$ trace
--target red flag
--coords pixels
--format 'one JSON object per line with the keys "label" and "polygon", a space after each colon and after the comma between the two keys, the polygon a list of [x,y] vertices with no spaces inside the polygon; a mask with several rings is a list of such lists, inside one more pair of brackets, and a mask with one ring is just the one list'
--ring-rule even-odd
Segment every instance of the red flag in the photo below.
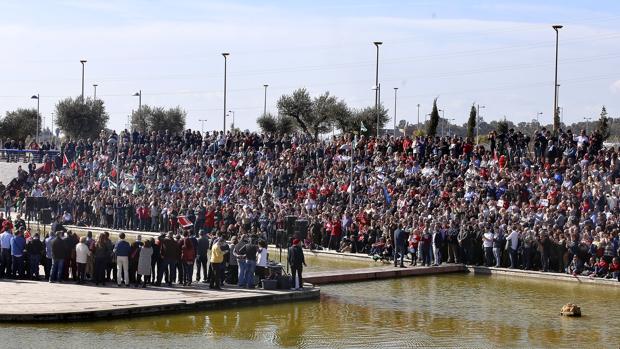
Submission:
{"label": "red flag", "polygon": [[70,166],[71,169],[74,170],[76,169],[78,165],[77,164],[75,161],[73,161]]}
{"label": "red flag", "polygon": [[188,228],[192,226],[193,226],[193,224],[187,217],[183,216],[178,216],[178,223],[184,228]]}
{"label": "red flag", "polygon": [[63,154],[63,167],[68,165],[69,162],[67,157],[66,154],[67,153]]}
{"label": "red flag", "polygon": [[114,168],[113,168],[110,174],[112,178],[113,177],[116,177],[117,173],[116,169]]}

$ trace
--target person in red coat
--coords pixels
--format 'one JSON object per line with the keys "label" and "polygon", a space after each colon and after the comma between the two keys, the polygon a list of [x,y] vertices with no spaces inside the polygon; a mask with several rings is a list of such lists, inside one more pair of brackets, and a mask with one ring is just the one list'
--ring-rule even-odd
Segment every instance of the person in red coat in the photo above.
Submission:
{"label": "person in red coat", "polygon": [[193,272],[193,268],[196,256],[196,248],[193,241],[189,236],[189,232],[185,231],[183,235],[184,237],[181,244],[181,260],[183,267],[183,285],[187,286],[191,285],[192,281]]}

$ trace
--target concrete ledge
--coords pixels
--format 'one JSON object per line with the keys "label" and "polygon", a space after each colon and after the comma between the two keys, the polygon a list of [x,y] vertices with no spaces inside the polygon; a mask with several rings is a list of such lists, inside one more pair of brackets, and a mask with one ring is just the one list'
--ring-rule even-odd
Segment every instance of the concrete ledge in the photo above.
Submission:
{"label": "concrete ledge", "polygon": [[202,286],[169,288],[165,287],[139,288],[98,287],[78,285],[71,283],[54,284],[32,281],[7,281],[0,283],[4,294],[11,294],[11,301],[0,308],[0,322],[49,322],[82,321],[152,315],[166,313],[216,309],[316,299],[320,297],[320,288],[309,288],[302,291],[247,289],[228,287],[221,291],[214,291]]}
{"label": "concrete ledge", "polygon": [[431,275],[460,272],[466,272],[467,268],[461,264],[445,264],[440,266],[422,267],[415,267],[397,268],[392,266],[388,267],[379,267],[359,269],[329,271],[325,272],[312,272],[304,275],[304,280],[313,284],[325,284],[351,282],[384,279],[405,277]]}
{"label": "concrete ledge", "polygon": [[620,283],[615,279],[594,278],[587,276],[574,276],[567,274],[526,270],[489,267],[477,266],[467,266],[467,269],[475,275],[487,275],[513,277],[521,277],[537,279],[553,280],[583,284],[591,284],[611,286],[620,287]]}

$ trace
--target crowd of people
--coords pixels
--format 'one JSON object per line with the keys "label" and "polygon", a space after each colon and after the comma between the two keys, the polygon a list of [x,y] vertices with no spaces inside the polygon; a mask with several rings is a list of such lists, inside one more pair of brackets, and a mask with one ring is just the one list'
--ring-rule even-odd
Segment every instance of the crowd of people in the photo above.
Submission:
{"label": "crowd of people", "polygon": [[[266,242],[258,237],[245,234],[226,240],[220,232],[209,234],[202,228],[197,236],[190,229],[176,235],[172,232],[144,240],[140,234],[134,241],[128,242],[125,233],[120,233],[116,242],[112,242],[109,232],[100,233],[95,239],[91,231],[81,237],[64,227],[59,220],[53,224],[50,232],[42,239],[39,233],[30,234],[21,218],[17,217],[15,227],[10,220],[1,219],[2,232],[0,236],[0,279],[20,279],[45,280],[53,283],[71,280],[78,284],[91,283],[104,286],[109,282],[128,287],[132,286],[145,288],[149,285],[160,286],[165,283],[169,288],[176,284],[190,287],[193,281],[209,283],[209,288],[219,290],[225,284],[251,289],[261,285],[260,280],[282,275],[268,271],[268,251]],[[299,290],[303,287],[301,272],[305,263],[299,240],[294,239],[289,250],[289,263],[299,282],[294,289]]]}
{"label": "crowd of people", "polygon": [[146,134],[136,132],[104,133],[95,139],[64,141],[56,158],[46,157],[41,166],[25,174],[23,180],[6,194],[18,211],[26,214],[25,197],[45,197],[60,223],[121,229],[163,232],[219,235],[228,240],[245,235],[258,237],[267,242],[275,242],[278,229],[283,230],[288,216],[307,221],[307,229],[299,237],[304,248],[322,248],[354,253],[366,253],[383,259],[396,260],[407,253],[413,264],[431,265],[448,262],[549,271],[614,278],[618,277],[620,165],[618,148],[603,146],[603,137],[595,130],[590,134],[565,130],[552,131],[543,128],[531,136],[512,129],[500,134],[490,133],[488,143],[478,146],[470,139],[455,136],[443,137],[376,137],[341,135],[323,141],[299,134],[280,136],[247,132],[218,132],[202,133],[189,130],[181,134],[158,132]]}

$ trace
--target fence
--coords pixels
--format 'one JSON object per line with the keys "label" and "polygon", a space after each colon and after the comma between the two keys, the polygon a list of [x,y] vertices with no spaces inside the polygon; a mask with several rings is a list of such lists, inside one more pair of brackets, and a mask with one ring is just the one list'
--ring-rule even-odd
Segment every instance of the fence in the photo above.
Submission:
{"label": "fence", "polygon": [[60,150],[31,150],[9,149],[0,149],[0,161],[9,162],[22,162],[26,163],[33,160],[39,164],[46,154],[48,157],[53,158],[57,155],[60,154]]}

